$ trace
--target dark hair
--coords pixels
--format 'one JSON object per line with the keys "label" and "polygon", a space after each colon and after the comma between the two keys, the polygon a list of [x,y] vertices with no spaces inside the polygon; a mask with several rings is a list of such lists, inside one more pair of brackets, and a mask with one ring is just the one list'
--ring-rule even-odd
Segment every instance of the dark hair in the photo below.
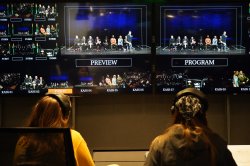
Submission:
{"label": "dark hair", "polygon": [[47,94],[39,100],[33,108],[33,109],[27,123],[27,127],[68,127],[68,120],[71,108],[71,103],[69,97],[63,94]]}
{"label": "dark hair", "polygon": [[[174,117],[174,125],[167,129],[168,130],[175,129],[175,125],[177,127],[182,127],[183,131],[183,135],[188,139],[193,140],[194,139],[193,134],[194,134],[199,137],[200,136],[207,145],[209,150],[210,150],[211,159],[211,163],[212,165],[216,165],[216,154],[217,152],[215,146],[210,139],[210,137],[213,133],[208,127],[207,121],[206,114],[208,107],[208,103],[206,97],[204,93],[194,88],[187,88],[177,93],[176,97],[175,97],[173,106],[171,107],[171,111]],[[184,154],[187,155],[188,157],[188,154]]]}
{"label": "dark hair", "polygon": [[[19,139],[17,145],[15,153],[15,158],[14,163],[26,163],[34,160],[38,165],[46,163],[49,165],[63,165],[65,162],[65,150],[63,145],[64,143],[64,136],[60,133],[28,133],[26,134],[22,134]],[[71,103],[69,97],[63,94],[47,94],[39,100],[34,106],[30,115],[27,122],[27,127],[42,127],[53,128],[68,127],[68,123],[71,107]]]}

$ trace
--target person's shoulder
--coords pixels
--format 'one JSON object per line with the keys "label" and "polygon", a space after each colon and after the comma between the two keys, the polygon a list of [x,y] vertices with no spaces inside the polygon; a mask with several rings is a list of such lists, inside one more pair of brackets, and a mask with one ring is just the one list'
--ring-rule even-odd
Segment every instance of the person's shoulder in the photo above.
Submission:
{"label": "person's shoulder", "polygon": [[162,149],[162,148],[164,145],[166,141],[164,138],[164,134],[160,135],[154,138],[152,142],[151,143],[150,147],[152,148],[150,149]]}
{"label": "person's shoulder", "polygon": [[227,146],[227,141],[224,139],[218,134],[214,132],[213,132],[210,137],[210,138],[214,143],[216,145]]}
{"label": "person's shoulder", "polygon": [[82,135],[77,131],[73,129],[71,129],[71,133],[72,139],[77,138],[82,138]]}
{"label": "person's shoulder", "polygon": [[184,130],[185,130],[183,126],[184,125],[179,124],[175,124],[171,126],[166,130],[167,135],[171,136],[175,136],[182,135],[184,134]]}
{"label": "person's shoulder", "polygon": [[182,126],[177,124],[178,125],[174,125],[166,129],[166,130],[163,134],[159,135],[153,139],[155,140],[152,141],[152,145],[164,146],[167,142],[172,141],[170,140],[174,138],[172,137],[176,137],[176,135],[184,134],[183,133],[183,128]]}
{"label": "person's shoulder", "polygon": [[86,142],[81,134],[77,131],[73,129],[71,129],[71,133],[72,141],[74,146],[78,147],[80,143],[82,143],[86,144]]}

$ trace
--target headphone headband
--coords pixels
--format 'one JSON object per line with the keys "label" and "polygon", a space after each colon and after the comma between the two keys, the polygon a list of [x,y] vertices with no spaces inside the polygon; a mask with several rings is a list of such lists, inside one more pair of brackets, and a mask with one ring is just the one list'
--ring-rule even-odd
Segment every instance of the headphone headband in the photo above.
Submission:
{"label": "headphone headband", "polygon": [[48,96],[54,98],[59,104],[62,110],[63,116],[68,116],[71,110],[71,106],[70,101],[68,98],[65,97],[68,97],[63,94],[56,94],[52,93],[48,93],[44,96]]}

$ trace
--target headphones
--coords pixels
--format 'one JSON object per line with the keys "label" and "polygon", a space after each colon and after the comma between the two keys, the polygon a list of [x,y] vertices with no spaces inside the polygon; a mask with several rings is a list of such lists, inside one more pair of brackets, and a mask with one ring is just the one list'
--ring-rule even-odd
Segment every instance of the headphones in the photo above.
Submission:
{"label": "headphones", "polygon": [[58,94],[48,93],[44,96],[48,96],[51,97],[57,101],[58,102],[60,106],[64,117],[69,116],[69,115],[71,111],[71,103],[69,98],[67,98],[69,97],[63,94]]}
{"label": "headphones", "polygon": [[185,89],[184,89],[178,92],[175,97],[174,102],[170,110],[172,114],[174,113],[177,108],[176,108],[175,104],[181,97],[191,95],[198,98],[200,101],[202,105],[202,110],[200,111],[205,112],[206,112],[208,108],[208,103],[207,99],[205,95],[202,91],[198,90],[195,88],[187,88]]}

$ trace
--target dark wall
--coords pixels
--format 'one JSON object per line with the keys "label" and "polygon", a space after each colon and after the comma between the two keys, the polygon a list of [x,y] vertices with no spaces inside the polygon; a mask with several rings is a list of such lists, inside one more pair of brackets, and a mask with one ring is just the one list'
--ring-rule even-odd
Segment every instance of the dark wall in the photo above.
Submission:
{"label": "dark wall", "polygon": [[249,126],[250,122],[250,104],[249,95],[245,95],[241,97],[233,96],[231,98],[231,103],[230,107],[231,111],[231,126],[230,130],[231,134],[231,141],[229,141],[233,144],[241,144],[243,145],[248,144],[249,146],[250,142],[250,130]]}
{"label": "dark wall", "polygon": [[[165,128],[172,123],[170,112],[168,111],[172,104],[173,99],[173,95],[116,95],[91,95],[87,96],[74,98],[75,104],[75,128],[83,135],[91,149],[147,149],[152,139],[157,135],[163,132]],[[250,109],[249,95],[239,95],[235,96],[219,95],[208,96],[209,105],[209,109],[207,114],[209,125],[214,131],[218,133],[231,144],[250,144],[250,130],[248,126],[250,118]],[[38,99],[40,97],[1,97],[0,108],[0,121],[2,127],[9,127],[22,126],[30,112],[32,107]]]}

